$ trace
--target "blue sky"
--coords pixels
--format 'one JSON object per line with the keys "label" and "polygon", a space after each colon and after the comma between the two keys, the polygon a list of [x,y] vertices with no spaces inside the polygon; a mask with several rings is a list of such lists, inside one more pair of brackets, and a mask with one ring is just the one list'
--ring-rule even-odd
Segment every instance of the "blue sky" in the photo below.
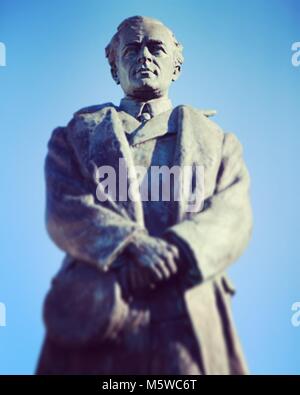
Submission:
{"label": "blue sky", "polygon": [[45,197],[43,167],[47,142],[54,127],[66,124],[76,110],[84,106],[111,101],[117,104],[123,94],[111,79],[108,65],[104,55],[104,49],[119,23],[126,17],[139,14],[159,18],[174,31],[178,39],[183,43],[185,60],[180,78],[173,86],[170,93],[173,104],[190,104],[196,107],[217,109],[218,113],[214,120],[226,130],[234,132],[242,142],[252,181],[252,196],[255,224],[252,240],[245,254],[229,270],[238,291],[233,301],[235,318],[250,368],[252,373],[300,373],[300,328],[291,325],[291,305],[300,299],[299,219],[298,198],[300,192],[299,179],[300,138],[299,115],[300,93],[300,67],[293,67],[291,60],[291,44],[300,40],[300,0],[255,0],[248,2],[217,0],[213,1],[189,0],[115,1],[86,0],[42,1],[0,0],[0,42],[6,43],[6,67],[0,67],[0,125],[2,146],[1,165],[2,184],[1,203],[1,231],[0,301],[6,305],[7,327],[0,327],[0,373],[31,374],[34,370],[44,333],[41,314],[43,300],[51,279],[59,267],[63,255],[48,238],[44,224]]}

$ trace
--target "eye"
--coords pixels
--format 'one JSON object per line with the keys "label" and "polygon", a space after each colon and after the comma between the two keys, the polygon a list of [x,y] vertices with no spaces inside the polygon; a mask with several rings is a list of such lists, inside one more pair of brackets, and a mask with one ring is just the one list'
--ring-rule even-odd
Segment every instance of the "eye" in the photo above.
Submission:
{"label": "eye", "polygon": [[150,44],[148,47],[149,51],[154,55],[159,55],[163,53],[166,53],[162,45],[158,44]]}
{"label": "eye", "polygon": [[124,52],[125,57],[126,56],[130,56],[135,54],[139,51],[138,50],[137,46],[130,46],[126,48]]}

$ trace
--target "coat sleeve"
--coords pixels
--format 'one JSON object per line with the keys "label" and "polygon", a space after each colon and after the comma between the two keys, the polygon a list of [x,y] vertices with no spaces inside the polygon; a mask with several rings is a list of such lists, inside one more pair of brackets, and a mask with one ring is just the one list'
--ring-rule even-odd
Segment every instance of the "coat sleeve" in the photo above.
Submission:
{"label": "coat sleeve", "polygon": [[228,132],[224,137],[222,151],[222,156],[218,173],[214,194],[204,202],[204,207],[202,211],[194,215],[192,219],[186,220],[167,229],[164,236],[179,247],[187,263],[187,277],[192,285],[212,278],[225,269],[241,255],[250,238],[252,227],[252,212],[250,203],[249,190],[250,181],[248,172],[242,156],[242,146],[234,134]]}
{"label": "coat sleeve", "polygon": [[74,151],[68,141],[66,128],[59,127],[55,129],[48,144],[48,151],[45,164],[46,192],[46,224],[49,235],[58,247],[74,258],[85,261],[95,265],[105,272],[111,265],[115,259],[140,232],[145,231],[127,217],[99,203],[96,198],[95,185],[91,185],[91,181],[84,177]]}

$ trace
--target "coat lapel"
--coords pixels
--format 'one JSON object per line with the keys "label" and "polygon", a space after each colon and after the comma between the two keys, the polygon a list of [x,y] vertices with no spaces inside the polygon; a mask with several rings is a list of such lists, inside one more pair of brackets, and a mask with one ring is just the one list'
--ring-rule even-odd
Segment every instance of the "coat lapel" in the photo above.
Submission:
{"label": "coat lapel", "polygon": [[[208,120],[205,113],[187,106],[179,106],[176,108],[177,114],[177,128],[178,132],[173,164],[181,167],[182,172],[191,170],[191,174],[187,173],[187,178],[181,178],[179,181],[179,188],[182,193],[179,201],[177,203],[175,224],[191,217],[195,212],[186,211],[191,207],[190,205],[193,201],[193,196],[197,193],[203,195],[200,203],[213,192],[215,183],[216,171],[217,166],[214,166],[219,157],[219,150],[221,149],[222,141],[221,135],[216,129],[215,124]],[[203,204],[195,205],[196,212],[201,211]],[[189,182],[187,193],[183,193],[186,187],[182,182]],[[200,186],[200,190],[196,190],[196,185]],[[201,182],[201,184],[196,183]]]}
{"label": "coat lapel", "polygon": [[[142,204],[137,181],[137,175],[135,170],[132,156],[122,123],[120,119],[117,110],[113,107],[109,107],[106,111],[105,115],[94,129],[90,142],[90,165],[93,167],[94,175],[97,168],[101,166],[108,166],[114,169],[116,176],[116,183],[117,187],[116,194],[116,202],[124,214],[129,216],[129,218],[144,227],[144,222]],[[126,196],[130,186],[132,194],[132,200]]]}
{"label": "coat lapel", "polygon": [[[179,201],[175,202],[175,213],[176,217],[174,222],[177,223],[189,218],[196,212],[201,211],[205,193],[207,186],[205,181],[213,163],[213,151],[207,142],[207,132],[206,117],[200,111],[196,111],[186,106],[180,106],[176,108],[177,114],[177,138],[173,164],[180,167],[182,176],[179,180],[178,185],[180,196]],[[195,199],[197,194],[197,201]]]}

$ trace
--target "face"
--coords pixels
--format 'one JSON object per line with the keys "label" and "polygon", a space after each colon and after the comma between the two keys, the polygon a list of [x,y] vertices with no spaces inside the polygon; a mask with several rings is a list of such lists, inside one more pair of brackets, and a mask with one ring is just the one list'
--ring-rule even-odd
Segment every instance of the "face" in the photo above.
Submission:
{"label": "face", "polygon": [[134,28],[125,28],[120,35],[119,45],[116,58],[116,74],[114,78],[119,82],[125,94],[141,100],[167,96],[169,87],[172,81],[176,80],[180,70],[175,69],[175,45],[170,32],[162,25],[148,21],[144,21]]}

